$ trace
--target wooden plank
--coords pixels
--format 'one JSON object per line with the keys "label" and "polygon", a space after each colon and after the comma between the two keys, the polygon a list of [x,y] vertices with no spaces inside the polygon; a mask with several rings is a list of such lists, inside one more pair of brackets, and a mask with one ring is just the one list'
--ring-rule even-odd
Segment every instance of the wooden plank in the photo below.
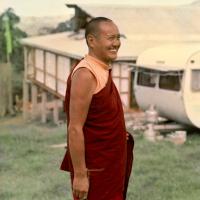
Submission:
{"label": "wooden plank", "polygon": [[28,61],[27,63],[28,59],[28,52],[27,47],[25,47],[23,48],[24,52],[24,80],[27,80],[27,72],[28,70],[27,71],[28,65]]}
{"label": "wooden plank", "polygon": [[52,94],[56,96],[62,100],[63,100],[66,98],[62,95],[61,95],[54,90],[52,90],[52,89],[48,87],[44,84],[34,79],[32,79],[30,78],[31,81],[43,89],[50,92]]}
{"label": "wooden plank", "polygon": [[[129,91],[125,92],[124,92],[122,88],[123,88],[122,86],[123,80],[130,80],[130,78],[124,77],[123,76],[123,70],[122,68],[123,64],[119,63],[118,64],[120,69],[120,73],[119,86],[119,91],[122,101],[126,101],[127,102],[123,102],[123,104],[126,108],[127,110],[130,106],[130,97],[129,97],[130,90],[129,86],[128,89]],[[126,97],[126,99],[124,95],[128,96]]]}
{"label": "wooden plank", "polygon": [[55,124],[59,124],[59,103],[57,99],[55,98],[54,102],[53,113],[53,119]]}
{"label": "wooden plank", "polygon": [[[53,75],[48,73],[47,71],[46,74],[47,75],[53,78],[56,78],[56,76]],[[66,81],[61,79],[57,77],[56,81],[57,80],[59,80],[61,82],[66,83]],[[36,67],[36,71],[43,72],[44,74],[44,70],[42,70]],[[30,75],[30,77],[31,77],[31,76]]]}
{"label": "wooden plank", "polygon": [[56,86],[55,86],[57,94],[58,92],[58,55],[56,55],[55,60],[55,66],[56,64],[55,69],[55,80],[56,78],[55,82]]}
{"label": "wooden plank", "polygon": [[36,118],[37,114],[37,98],[38,94],[37,87],[35,84],[31,84],[31,100],[32,104],[31,113],[31,118],[34,119]]}
{"label": "wooden plank", "polygon": [[41,115],[41,121],[42,123],[46,123],[47,119],[47,112],[46,108],[47,98],[47,92],[43,90],[42,93],[42,100]]}
{"label": "wooden plank", "polygon": [[44,59],[43,58],[44,66],[44,83],[46,86],[46,51],[44,49],[43,53],[43,57]]}
{"label": "wooden plank", "polygon": [[31,67],[32,65],[34,69],[33,73],[34,71],[34,77],[36,77],[36,71],[35,67],[34,67],[36,62],[35,49],[32,48],[30,52],[31,54]]}
{"label": "wooden plank", "polygon": [[28,109],[29,93],[27,79],[27,73],[28,57],[28,47],[24,47],[24,72],[23,87],[23,119],[26,120],[28,119]]}
{"label": "wooden plank", "polygon": [[120,63],[118,63],[119,69],[119,78],[120,76],[119,81],[119,92],[121,96],[121,80],[122,74],[121,69],[122,71]]}

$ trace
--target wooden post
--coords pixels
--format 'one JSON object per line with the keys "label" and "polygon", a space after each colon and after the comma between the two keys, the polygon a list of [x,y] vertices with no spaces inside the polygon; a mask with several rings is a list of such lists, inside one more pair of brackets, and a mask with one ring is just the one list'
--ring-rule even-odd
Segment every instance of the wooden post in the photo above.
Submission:
{"label": "wooden post", "polygon": [[28,52],[27,47],[24,47],[24,73],[23,88],[23,119],[26,120],[28,119],[28,111],[29,95],[29,86],[27,82],[27,75],[28,59]]}
{"label": "wooden post", "polygon": [[54,101],[53,112],[53,119],[55,124],[58,124],[59,122],[59,101],[56,97]]}
{"label": "wooden post", "polygon": [[46,91],[42,91],[42,102],[41,107],[42,105],[41,110],[41,119],[42,123],[46,123],[47,121],[47,111],[46,107],[47,101],[47,95]]}
{"label": "wooden post", "polygon": [[31,84],[31,100],[32,104],[31,113],[31,118],[34,119],[36,118],[37,114],[37,97],[38,95],[37,86],[33,84]]}
{"label": "wooden post", "polygon": [[27,120],[29,116],[28,115],[28,110],[29,96],[29,86],[25,79],[23,81],[23,119],[26,120]]}

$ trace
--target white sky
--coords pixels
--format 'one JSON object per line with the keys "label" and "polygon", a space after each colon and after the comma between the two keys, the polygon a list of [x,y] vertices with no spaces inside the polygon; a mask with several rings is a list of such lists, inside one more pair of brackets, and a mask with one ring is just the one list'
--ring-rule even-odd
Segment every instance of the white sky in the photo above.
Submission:
{"label": "white sky", "polygon": [[[12,7],[17,15],[24,16],[44,16],[63,15],[68,15],[70,12],[68,8],[64,5],[70,0],[0,0],[0,12],[1,12],[7,8]],[[100,4],[104,3],[113,4],[129,4],[138,6],[143,5],[147,6],[150,5],[160,5],[164,6],[169,5],[178,5],[191,4],[189,3],[196,1],[194,0],[105,0],[107,1],[101,0],[79,0],[75,2],[85,3],[89,3],[93,4],[97,3]]]}

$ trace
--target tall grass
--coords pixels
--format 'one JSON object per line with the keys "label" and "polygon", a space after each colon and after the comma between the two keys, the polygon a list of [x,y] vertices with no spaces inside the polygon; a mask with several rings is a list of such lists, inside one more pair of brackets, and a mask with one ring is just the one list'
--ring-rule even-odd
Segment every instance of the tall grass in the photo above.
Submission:
{"label": "tall grass", "polygon": [[[68,174],[59,170],[59,166],[64,154],[64,148],[52,148],[51,145],[55,144],[64,143],[66,139],[65,136],[66,129],[64,125],[57,127],[50,125],[42,125],[38,123],[24,123],[20,117],[0,120],[0,200],[71,200],[71,191]],[[127,200],[199,200],[200,196],[200,134],[189,134],[186,144],[180,146],[176,146],[168,142],[151,143],[144,140],[142,136],[136,136],[135,155],[134,167],[129,186]]]}

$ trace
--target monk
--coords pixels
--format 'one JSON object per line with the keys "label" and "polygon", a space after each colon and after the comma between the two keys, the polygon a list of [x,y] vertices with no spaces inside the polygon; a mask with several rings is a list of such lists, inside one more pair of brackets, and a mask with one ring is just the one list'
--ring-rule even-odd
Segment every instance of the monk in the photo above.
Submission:
{"label": "monk", "polygon": [[112,20],[102,17],[98,17],[92,19],[86,26],[85,36],[88,47],[88,53],[73,69],[68,79],[65,100],[65,108],[67,115],[67,123],[68,127],[67,142],[68,146],[65,156],[61,165],[61,169],[71,173],[72,188],[74,200],[125,200],[129,177],[131,172],[133,157],[133,147],[134,141],[131,135],[128,136],[125,127],[124,117],[121,100],[118,92],[113,82],[111,74],[111,63],[117,58],[117,54],[121,44],[120,39],[120,34],[117,26]]}

